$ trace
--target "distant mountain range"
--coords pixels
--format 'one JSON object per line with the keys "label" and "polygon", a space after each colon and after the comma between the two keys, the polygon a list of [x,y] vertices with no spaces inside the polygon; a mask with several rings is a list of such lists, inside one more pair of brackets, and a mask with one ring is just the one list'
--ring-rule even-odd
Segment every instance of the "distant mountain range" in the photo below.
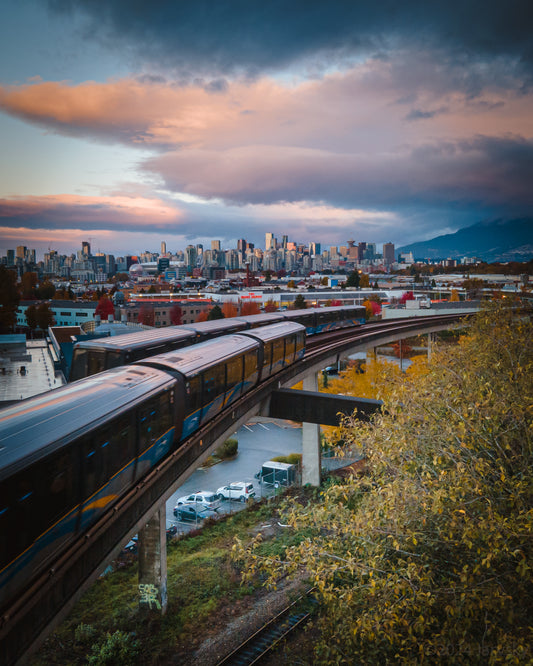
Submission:
{"label": "distant mountain range", "polygon": [[475,257],[488,262],[528,261],[533,258],[533,216],[508,220],[501,219],[485,222],[481,222],[459,230],[452,234],[442,235],[427,241],[415,243],[398,248],[396,252],[412,252],[415,259],[459,259],[463,257]]}

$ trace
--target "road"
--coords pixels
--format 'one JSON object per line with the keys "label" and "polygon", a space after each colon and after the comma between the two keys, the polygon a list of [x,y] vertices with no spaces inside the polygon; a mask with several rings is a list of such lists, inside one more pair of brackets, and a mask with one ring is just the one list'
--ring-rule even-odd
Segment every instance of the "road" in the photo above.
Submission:
{"label": "road", "polygon": [[[238,454],[233,460],[226,460],[212,466],[197,469],[189,478],[169,499],[166,504],[168,525],[177,525],[179,531],[186,531],[196,526],[177,521],[174,517],[173,510],[179,497],[197,491],[206,490],[215,492],[220,487],[235,481],[254,482],[256,497],[260,498],[264,490],[254,476],[260,469],[262,464],[273,457],[302,452],[302,436],[301,427],[286,421],[270,421],[263,423],[250,423],[244,426],[234,436],[238,441]],[[224,501],[218,513],[234,511],[244,508],[240,502]]]}

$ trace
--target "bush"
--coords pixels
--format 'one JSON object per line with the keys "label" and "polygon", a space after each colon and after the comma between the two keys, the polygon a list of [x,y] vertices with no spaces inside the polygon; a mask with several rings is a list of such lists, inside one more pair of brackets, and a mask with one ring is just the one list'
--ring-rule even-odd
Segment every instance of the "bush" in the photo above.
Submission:
{"label": "bush", "polygon": [[134,638],[134,634],[116,630],[113,634],[107,632],[104,639],[100,642],[95,644],[92,649],[92,654],[88,656],[87,663],[93,666],[109,666],[135,663],[139,652],[139,647],[138,643]]}
{"label": "bush", "polygon": [[233,457],[237,454],[238,450],[238,440],[234,438],[228,438],[215,452],[215,456],[222,459]]}
{"label": "bush", "polygon": [[279,456],[272,458],[273,461],[296,465],[301,466],[302,454],[292,453],[286,456]]}

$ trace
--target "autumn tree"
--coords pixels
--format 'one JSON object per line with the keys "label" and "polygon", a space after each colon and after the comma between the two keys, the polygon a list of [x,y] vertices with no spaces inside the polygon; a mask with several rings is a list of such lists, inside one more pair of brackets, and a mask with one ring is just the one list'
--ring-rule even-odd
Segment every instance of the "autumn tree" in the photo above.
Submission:
{"label": "autumn tree", "polygon": [[52,299],[55,294],[55,287],[51,281],[45,280],[35,289],[35,295],[37,299],[45,300]]}
{"label": "autumn tree", "polygon": [[0,264],[0,333],[11,333],[16,322],[16,313],[20,299],[17,287],[17,276],[15,271],[9,269]]}
{"label": "autumn tree", "polygon": [[366,299],[363,303],[364,308],[365,307],[366,311],[366,315],[369,319],[372,317],[377,315],[381,313],[381,305],[373,300]]}
{"label": "autumn tree", "polygon": [[279,521],[291,533],[286,545],[274,549],[259,536],[246,544],[236,543],[234,556],[246,562],[245,580],[267,573],[271,585],[280,575],[306,575],[313,582],[319,602],[314,663],[330,664],[375,663],[451,663],[464,664],[531,663],[533,588],[531,571],[533,519],[531,508],[533,449],[533,329],[530,312],[517,316],[499,302],[482,311],[458,345],[435,351],[423,374],[388,379],[385,410],[367,424],[346,419],[343,426],[345,442],[366,451],[366,474],[326,485],[312,503],[287,502]]}
{"label": "autumn tree", "polygon": [[177,304],[173,304],[171,308],[169,313],[170,319],[172,325],[180,325],[184,322],[182,320],[183,314],[181,307]]}
{"label": "autumn tree", "polygon": [[102,296],[99,300],[95,310],[95,315],[100,315],[102,321],[107,321],[110,315],[114,315],[115,309],[112,301],[106,296]]}
{"label": "autumn tree", "polygon": [[274,300],[270,299],[269,300],[265,302],[264,308],[264,312],[268,313],[277,312],[278,310],[278,304]]}
{"label": "autumn tree", "polygon": [[207,321],[208,317],[208,311],[204,310],[205,311],[201,311],[197,316],[195,320],[195,322],[200,322]]}
{"label": "autumn tree", "polygon": [[28,271],[23,274],[21,280],[21,284],[22,300],[32,300],[36,298],[36,290],[38,279],[37,273]]}
{"label": "autumn tree", "polygon": [[415,300],[415,297],[412,291],[408,291],[403,293],[399,300],[401,304],[405,304],[407,300],[408,301]]}
{"label": "autumn tree", "polygon": [[38,326],[37,321],[37,316],[36,312],[37,308],[35,304],[31,304],[26,308],[25,315],[27,325],[31,332],[33,333]]}
{"label": "autumn tree", "polygon": [[241,305],[240,315],[245,316],[251,315],[260,314],[261,310],[258,304],[252,301],[244,301]]}
{"label": "autumn tree", "polygon": [[222,312],[225,318],[232,318],[238,316],[238,309],[236,304],[232,301],[225,301],[222,306]]}
{"label": "autumn tree", "polygon": [[370,283],[369,278],[367,274],[361,274],[360,276],[359,287],[362,288],[366,288],[370,286]]}
{"label": "autumn tree", "polygon": [[148,326],[155,326],[155,314],[154,310],[153,305],[147,303],[143,303],[139,308],[138,321],[141,324]]}
{"label": "autumn tree", "polygon": [[36,309],[36,319],[37,327],[44,331],[55,323],[54,314],[51,309],[49,304],[45,302],[38,305]]}

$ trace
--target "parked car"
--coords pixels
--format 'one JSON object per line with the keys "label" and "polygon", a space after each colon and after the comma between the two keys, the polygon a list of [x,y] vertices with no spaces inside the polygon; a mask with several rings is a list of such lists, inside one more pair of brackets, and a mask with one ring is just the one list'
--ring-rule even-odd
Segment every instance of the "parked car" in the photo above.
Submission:
{"label": "parked car", "polygon": [[209,491],[199,491],[179,498],[176,503],[174,513],[175,514],[177,508],[184,504],[193,503],[212,510],[217,510],[220,506],[220,501],[216,493]]}
{"label": "parked car", "polygon": [[197,503],[189,503],[178,506],[174,509],[174,514],[178,520],[183,521],[200,522],[208,517],[218,515],[215,511],[205,507]]}
{"label": "parked car", "polygon": [[216,491],[219,499],[231,499],[245,502],[249,499],[255,497],[255,490],[253,484],[248,482],[233,482],[229,485],[221,487]]}

